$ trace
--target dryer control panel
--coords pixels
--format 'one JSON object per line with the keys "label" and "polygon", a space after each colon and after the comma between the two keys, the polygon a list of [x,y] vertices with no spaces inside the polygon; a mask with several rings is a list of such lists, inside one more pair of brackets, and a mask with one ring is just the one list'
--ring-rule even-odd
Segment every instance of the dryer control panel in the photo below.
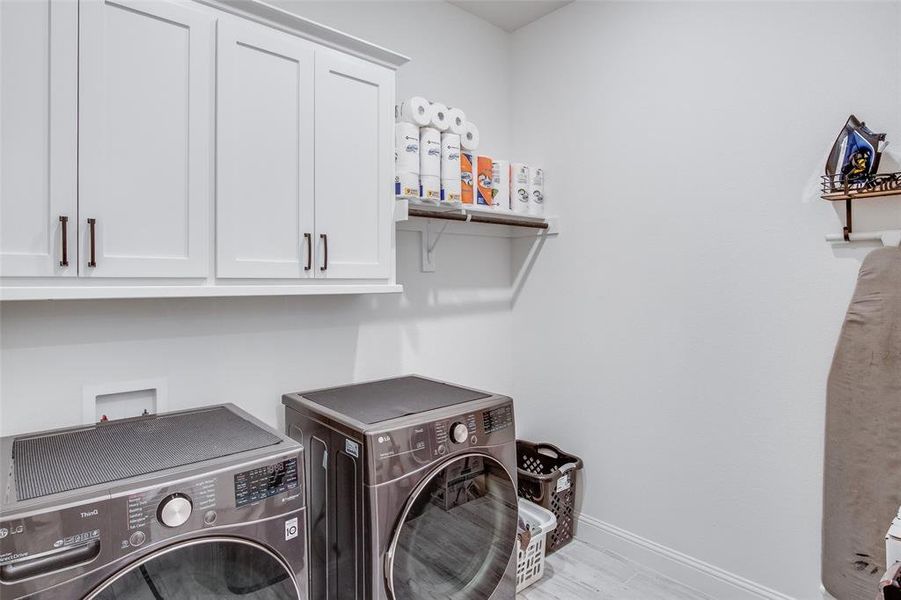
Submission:
{"label": "dryer control panel", "polygon": [[457,452],[482,447],[492,446],[515,441],[514,413],[511,401],[490,408],[462,413],[430,422],[389,431],[368,434],[372,451],[370,455],[371,472],[375,474],[375,483],[392,479],[399,470],[408,471],[451,455]]}

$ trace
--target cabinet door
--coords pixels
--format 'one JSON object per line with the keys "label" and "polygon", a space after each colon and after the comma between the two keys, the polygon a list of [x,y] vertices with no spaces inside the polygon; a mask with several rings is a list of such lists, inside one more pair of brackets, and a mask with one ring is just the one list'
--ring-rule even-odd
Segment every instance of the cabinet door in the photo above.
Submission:
{"label": "cabinet door", "polygon": [[362,279],[367,278],[387,278],[390,272],[393,196],[393,131],[394,73],[388,69],[338,52],[322,49],[316,53],[316,159],[315,203],[317,242],[322,253],[316,267],[318,275],[330,278]]}
{"label": "cabinet door", "polygon": [[[32,1],[0,1],[0,276],[73,276],[77,274],[76,239],[77,215],[77,61],[78,5],[66,0],[36,0]],[[68,243],[63,246],[64,232]]]}
{"label": "cabinet door", "polygon": [[217,201],[217,276],[229,278],[305,278],[314,274],[313,242],[313,45],[296,37],[252,22],[229,20],[220,23],[218,39]]}
{"label": "cabinet door", "polygon": [[[215,16],[196,4],[159,0],[85,0],[80,3],[79,203],[80,229],[80,275],[103,277],[204,277],[208,274],[211,190],[214,36]],[[96,220],[93,236],[87,219]]]}

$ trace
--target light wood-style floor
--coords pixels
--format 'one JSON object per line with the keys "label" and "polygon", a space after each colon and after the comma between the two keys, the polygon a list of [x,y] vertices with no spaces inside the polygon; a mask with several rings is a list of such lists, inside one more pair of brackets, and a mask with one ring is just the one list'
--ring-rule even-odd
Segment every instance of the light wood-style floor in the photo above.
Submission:
{"label": "light wood-style floor", "polygon": [[612,552],[595,548],[575,540],[547,559],[544,576],[540,581],[527,588],[517,596],[518,600],[711,600],[709,596],[636,564]]}

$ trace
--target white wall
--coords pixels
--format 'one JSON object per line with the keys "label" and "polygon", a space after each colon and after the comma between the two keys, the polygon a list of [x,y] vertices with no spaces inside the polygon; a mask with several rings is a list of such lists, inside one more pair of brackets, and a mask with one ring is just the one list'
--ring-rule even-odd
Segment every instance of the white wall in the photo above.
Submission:
{"label": "white wall", "polygon": [[[513,34],[513,147],[521,159],[545,164],[550,210],[561,215],[562,236],[546,244],[514,306],[515,393],[520,435],[559,441],[585,460],[584,514],[798,599],[818,598],[825,383],[836,339],[865,250],[831,249],[822,235],[840,231],[841,209],[816,198],[826,151],[851,111],[900,143],[898,9],[897,3],[610,3],[576,2]],[[901,203],[873,201],[858,209],[858,228],[901,227]]]}
{"label": "white wall", "polygon": [[[830,249],[821,235],[841,229],[838,210],[815,197],[825,152],[846,116],[854,111],[897,142],[900,136],[896,5],[851,3],[574,3],[511,36],[443,2],[280,3],[292,10],[414,57],[398,75],[398,96],[421,94],[461,106],[480,125],[485,150],[546,165],[551,210],[562,216],[563,235],[544,244],[511,313],[506,294],[522,256],[512,256],[506,240],[449,236],[442,239],[437,274],[420,274],[416,235],[401,232],[397,264],[404,297],[221,299],[5,303],[0,314],[0,432],[5,434],[79,422],[83,384],[168,376],[173,408],[229,400],[276,424],[281,392],[415,371],[515,395],[522,436],[557,441],[586,459],[584,509],[588,515],[799,599],[815,598],[818,584],[824,387],[832,350],[864,250]],[[869,202],[858,211],[860,228],[901,226],[901,203]],[[488,69],[463,68],[457,51],[448,52],[442,38],[482,54]],[[865,42],[846,47],[850,24],[863,24]]]}
{"label": "white wall", "polygon": [[[80,423],[83,385],[168,377],[170,409],[229,400],[274,424],[279,423],[282,392],[414,372],[508,393],[511,385],[510,243],[502,239],[446,236],[441,242],[438,273],[421,274],[417,233],[399,233],[398,280],[406,286],[404,296],[296,298],[35,302],[1,304],[0,311],[0,433],[5,434]],[[508,34],[448,4],[410,5],[390,2],[284,3],[292,10],[408,55],[414,59],[398,73],[398,96],[420,94],[461,106],[480,124],[486,147],[505,153],[510,143],[507,111]],[[443,52],[425,32],[427,24],[442,24],[433,31],[479,49],[505,75],[474,87],[453,53]]]}

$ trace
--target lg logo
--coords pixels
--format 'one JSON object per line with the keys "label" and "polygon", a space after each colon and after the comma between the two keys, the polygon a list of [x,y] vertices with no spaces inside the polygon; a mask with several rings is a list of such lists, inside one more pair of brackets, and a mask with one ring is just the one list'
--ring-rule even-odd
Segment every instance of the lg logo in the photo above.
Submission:
{"label": "lg logo", "polygon": [[298,531],[299,527],[298,522],[298,518],[293,518],[285,521],[285,541],[290,540],[298,537]]}
{"label": "lg logo", "polygon": [[10,528],[4,527],[0,528],[0,539],[6,538],[7,536],[12,535],[20,534],[24,533],[24,525],[20,525]]}

